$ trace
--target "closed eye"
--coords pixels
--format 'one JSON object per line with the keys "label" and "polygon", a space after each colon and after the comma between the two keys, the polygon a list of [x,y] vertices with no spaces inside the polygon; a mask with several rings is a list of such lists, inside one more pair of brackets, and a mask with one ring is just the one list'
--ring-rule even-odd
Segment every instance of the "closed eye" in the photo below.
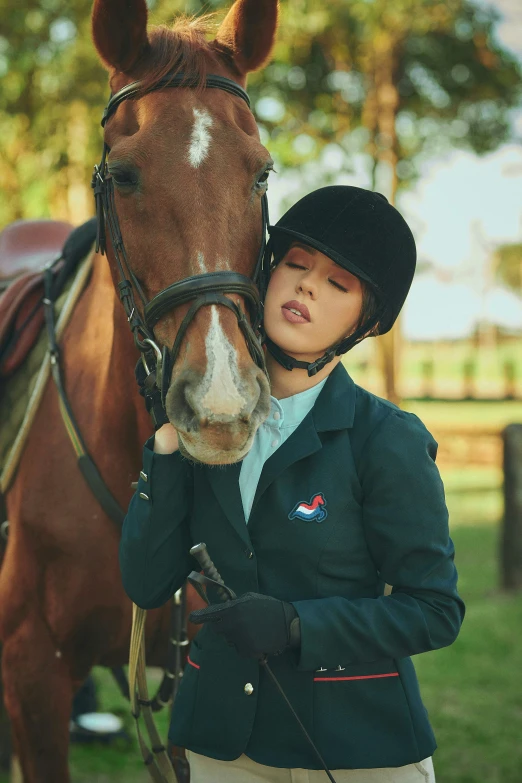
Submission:
{"label": "closed eye", "polygon": [[[328,278],[328,282],[337,289],[347,294],[348,289],[336,281],[332,279]],[[308,268],[302,265],[294,263],[295,262],[286,261],[285,264],[287,267],[300,270],[307,271]]]}
{"label": "closed eye", "polygon": [[288,262],[288,261],[284,264],[290,268],[305,270],[307,270],[307,267],[291,262]]}
{"label": "closed eye", "polygon": [[344,287],[334,280],[330,279],[329,278],[329,282],[337,289],[346,293],[348,292],[348,289]]}

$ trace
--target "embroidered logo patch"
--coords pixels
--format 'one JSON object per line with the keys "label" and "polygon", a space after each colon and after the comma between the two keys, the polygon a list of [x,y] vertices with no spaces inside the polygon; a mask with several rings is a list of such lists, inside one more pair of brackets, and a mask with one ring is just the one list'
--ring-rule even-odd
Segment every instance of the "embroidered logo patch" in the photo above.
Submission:
{"label": "embroidered logo patch", "polygon": [[315,521],[319,523],[323,521],[327,516],[326,501],[322,493],[318,493],[312,497],[309,503],[303,502],[299,502],[287,517],[291,520],[298,519],[304,521]]}

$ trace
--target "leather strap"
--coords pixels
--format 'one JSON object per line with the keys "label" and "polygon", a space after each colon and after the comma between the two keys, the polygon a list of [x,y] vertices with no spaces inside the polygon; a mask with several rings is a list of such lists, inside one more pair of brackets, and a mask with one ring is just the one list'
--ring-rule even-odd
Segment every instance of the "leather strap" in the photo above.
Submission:
{"label": "leather strap", "polygon": [[[139,81],[132,82],[124,87],[115,94],[111,96],[103,114],[101,124],[103,126],[124,100],[134,98],[155,90],[170,87],[184,87],[193,88],[199,86],[200,80],[182,73],[174,74],[168,74],[148,90],[143,90],[143,82]],[[244,100],[250,109],[250,98],[244,89],[234,81],[222,76],[211,74],[206,77],[205,88],[218,88]]]}
{"label": "leather strap", "polygon": [[298,360],[287,354],[269,338],[265,335],[264,342],[269,352],[278,363],[286,369],[290,371],[294,369],[302,369],[307,370],[309,377],[315,376],[321,370],[336,356],[341,355],[347,352],[357,344],[362,341],[367,334],[378,324],[383,314],[383,310],[380,308],[377,313],[359,327],[348,337],[340,341],[325,352],[321,357],[310,363]]}
{"label": "leather strap", "polygon": [[62,378],[60,359],[60,352],[56,337],[54,313],[54,304],[52,291],[53,285],[53,275],[52,268],[48,267],[44,274],[46,296],[43,300],[46,325],[49,343],[49,351],[52,375],[58,392],[61,414],[68,434],[78,459],[78,466],[87,484],[105,512],[121,530],[125,513],[105,483],[96,465],[87,450],[66,394]]}
{"label": "leather strap", "polygon": [[257,289],[250,278],[235,272],[225,271],[223,272],[212,272],[185,278],[168,286],[153,298],[145,307],[144,315],[147,326],[151,331],[165,313],[176,307],[207,293],[236,293],[246,298],[247,302],[250,306],[251,315],[257,322],[259,318],[261,305]]}

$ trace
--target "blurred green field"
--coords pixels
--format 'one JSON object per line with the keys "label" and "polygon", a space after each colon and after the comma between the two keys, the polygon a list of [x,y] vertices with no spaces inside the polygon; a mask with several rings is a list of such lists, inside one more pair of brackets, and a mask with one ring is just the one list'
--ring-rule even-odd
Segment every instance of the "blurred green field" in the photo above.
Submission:
{"label": "blurred green field", "polygon": [[[493,342],[479,345],[473,340],[459,340],[451,342],[417,343],[401,340],[399,355],[399,365],[397,381],[399,394],[406,398],[426,396],[429,388],[429,396],[459,400],[468,396],[480,398],[504,398],[507,391],[522,401],[522,355],[520,338],[505,338],[497,343]],[[379,395],[384,393],[383,379],[377,339],[364,341],[342,359],[350,374],[358,384]],[[428,370],[431,375],[431,380],[427,377]]]}
{"label": "blurred green field", "polygon": [[428,428],[437,426],[451,427],[455,425],[474,425],[478,427],[494,427],[501,431],[506,425],[516,422],[522,423],[522,400],[510,400],[494,402],[484,401],[423,401],[405,400],[401,407],[416,414],[425,423]]}

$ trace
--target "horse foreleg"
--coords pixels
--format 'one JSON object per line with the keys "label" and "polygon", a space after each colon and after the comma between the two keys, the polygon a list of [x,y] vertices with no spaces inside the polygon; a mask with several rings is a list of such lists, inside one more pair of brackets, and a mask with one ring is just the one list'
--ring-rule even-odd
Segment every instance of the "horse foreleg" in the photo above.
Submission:
{"label": "horse foreleg", "polygon": [[44,622],[35,614],[29,614],[4,642],[2,660],[2,669],[5,702],[12,724],[14,750],[20,761],[24,783],[69,783],[68,762],[69,727],[73,690],[69,669],[59,651],[55,649]]}

